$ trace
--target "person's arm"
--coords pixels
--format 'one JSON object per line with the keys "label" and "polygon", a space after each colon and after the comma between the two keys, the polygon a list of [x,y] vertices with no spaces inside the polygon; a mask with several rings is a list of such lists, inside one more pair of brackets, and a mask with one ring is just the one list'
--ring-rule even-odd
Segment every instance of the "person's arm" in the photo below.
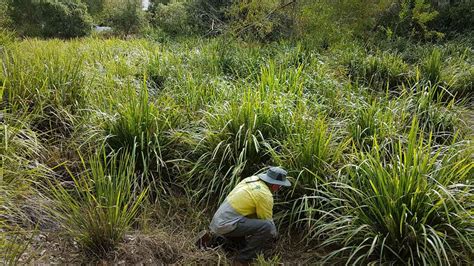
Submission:
{"label": "person's arm", "polygon": [[256,212],[258,219],[261,219],[266,220],[270,222],[272,226],[272,230],[271,233],[274,238],[277,238],[278,234],[273,219],[273,196],[265,193],[261,193],[259,198],[256,203]]}
{"label": "person's arm", "polygon": [[256,198],[256,214],[258,219],[267,220],[272,220],[273,214],[273,196],[264,192],[259,192],[257,197]]}

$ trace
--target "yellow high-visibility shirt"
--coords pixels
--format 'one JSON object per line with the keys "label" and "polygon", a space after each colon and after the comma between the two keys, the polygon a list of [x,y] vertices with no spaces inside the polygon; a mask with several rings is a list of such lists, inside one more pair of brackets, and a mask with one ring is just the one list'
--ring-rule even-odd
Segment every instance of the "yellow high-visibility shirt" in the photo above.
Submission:
{"label": "yellow high-visibility shirt", "polygon": [[242,216],[267,220],[271,220],[273,215],[273,196],[268,186],[258,176],[252,176],[242,180],[231,192],[226,199],[229,204]]}

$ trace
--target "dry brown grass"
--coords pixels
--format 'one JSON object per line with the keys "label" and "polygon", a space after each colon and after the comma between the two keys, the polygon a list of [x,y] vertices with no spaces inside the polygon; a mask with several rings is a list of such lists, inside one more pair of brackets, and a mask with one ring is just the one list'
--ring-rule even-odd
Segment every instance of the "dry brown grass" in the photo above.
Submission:
{"label": "dry brown grass", "polygon": [[193,237],[187,232],[168,232],[161,229],[158,229],[153,232],[148,234],[138,233],[134,235],[127,236],[125,242],[119,246],[112,261],[120,263],[131,264],[181,264],[185,265],[192,264],[201,264],[212,265],[221,264],[226,262],[225,256],[219,251],[205,251],[199,250],[193,245],[192,241]]}

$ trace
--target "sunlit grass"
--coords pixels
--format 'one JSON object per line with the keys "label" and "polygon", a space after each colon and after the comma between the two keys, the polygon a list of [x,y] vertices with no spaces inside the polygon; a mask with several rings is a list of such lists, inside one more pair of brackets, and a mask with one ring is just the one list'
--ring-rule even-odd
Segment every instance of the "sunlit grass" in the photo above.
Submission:
{"label": "sunlit grass", "polygon": [[348,168],[349,178],[348,183],[337,185],[342,193],[343,206],[347,208],[338,215],[341,210],[335,210],[333,214],[337,217],[332,223],[320,223],[316,234],[324,234],[328,236],[322,245],[340,245],[341,247],[330,254],[328,258],[345,255],[348,263],[361,263],[386,261],[431,264],[441,264],[451,262],[464,263],[473,251],[472,240],[472,206],[465,205],[465,201],[472,197],[473,187],[466,181],[474,166],[471,158],[459,158],[456,152],[448,151],[433,145],[430,137],[426,140],[414,121],[407,140],[401,139],[393,144],[392,153],[386,154],[387,150],[379,147],[375,138],[372,151],[358,153],[359,163]]}
{"label": "sunlit grass", "polygon": [[[321,243],[328,252],[327,263],[337,258],[352,263],[398,263],[404,261],[416,264],[466,263],[472,256],[472,143],[469,139],[469,123],[464,116],[468,100],[461,97],[472,87],[471,51],[467,49],[463,52],[451,46],[431,46],[403,51],[395,47],[382,52],[354,43],[340,44],[337,49],[321,52],[302,49],[300,45],[285,43],[262,45],[234,42],[224,51],[226,43],[218,38],[210,40],[192,39],[158,44],[149,41],[87,38],[72,41],[13,40],[3,49],[1,83],[1,186],[7,191],[2,200],[12,208],[38,186],[49,201],[49,214],[85,249],[100,257],[114,249],[139,216],[142,204],[153,195],[157,204],[175,202],[168,198],[175,193],[187,196],[197,209],[213,211],[241,178],[254,174],[270,165],[280,165],[289,171],[294,186],[279,195],[275,216],[281,230],[291,236],[297,229],[311,247]],[[282,259],[276,257],[261,263],[276,263]]]}
{"label": "sunlit grass", "polygon": [[85,250],[99,257],[103,256],[115,248],[117,244],[123,237],[125,233],[131,226],[145,201],[148,188],[144,187],[140,192],[135,184],[140,181],[135,172],[135,156],[125,153],[118,155],[114,154],[108,155],[104,152],[100,152],[83,164],[86,169],[83,173],[76,176],[72,174],[73,188],[68,188],[53,179],[45,189],[46,196],[52,200],[52,205],[48,206],[48,210],[67,232],[79,242]]}

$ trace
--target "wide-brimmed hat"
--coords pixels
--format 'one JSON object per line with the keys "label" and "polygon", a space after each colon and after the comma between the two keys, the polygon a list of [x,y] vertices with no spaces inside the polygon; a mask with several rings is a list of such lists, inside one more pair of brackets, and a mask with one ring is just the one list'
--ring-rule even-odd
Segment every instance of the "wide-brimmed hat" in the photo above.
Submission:
{"label": "wide-brimmed hat", "polygon": [[264,181],[270,184],[285,186],[289,187],[291,184],[287,178],[286,179],[287,173],[284,169],[283,169],[279,167],[271,167],[264,173],[258,175],[259,178]]}

